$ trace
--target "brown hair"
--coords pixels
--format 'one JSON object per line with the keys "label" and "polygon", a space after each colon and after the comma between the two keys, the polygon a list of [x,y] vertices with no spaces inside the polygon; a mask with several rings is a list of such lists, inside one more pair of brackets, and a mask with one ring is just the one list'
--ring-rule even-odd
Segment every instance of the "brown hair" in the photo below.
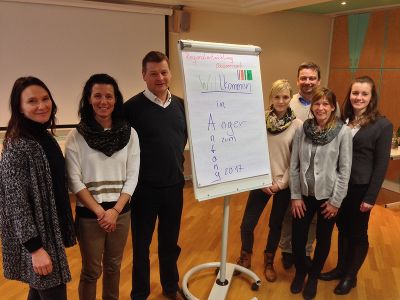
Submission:
{"label": "brown hair", "polygon": [[297,78],[298,76],[299,78],[300,71],[304,69],[311,69],[317,72],[318,78],[316,79],[320,80],[321,79],[320,68],[316,63],[310,62],[303,62],[298,68]]}
{"label": "brown hair", "polygon": [[355,116],[353,108],[350,99],[352,88],[355,83],[366,83],[370,85],[371,89],[371,99],[365,111],[362,116],[362,121],[358,124],[362,127],[367,125],[372,122],[375,122],[376,118],[381,115],[378,110],[378,102],[379,98],[377,93],[375,84],[372,78],[368,76],[361,76],[356,78],[352,81],[345,98],[342,109],[342,118],[345,122],[347,118],[351,122],[355,120]]}
{"label": "brown hair", "polygon": [[159,63],[163,61],[166,61],[169,68],[169,60],[167,56],[163,53],[158,51],[150,51],[150,52],[146,54],[142,61],[142,73],[146,73],[146,67],[147,63],[152,62]]}
{"label": "brown hair", "polygon": [[13,86],[10,97],[10,103],[11,117],[8,123],[7,129],[3,143],[4,146],[6,146],[8,142],[15,138],[25,136],[29,136],[29,133],[27,132],[27,128],[24,128],[23,123],[24,115],[20,111],[21,99],[21,95],[24,90],[30,86],[34,85],[42,87],[48,94],[50,99],[52,103],[52,109],[51,114],[49,120],[44,124],[51,129],[51,132],[54,136],[54,130],[56,126],[56,120],[55,115],[57,111],[57,107],[50,91],[43,81],[35,77],[29,76],[27,77],[21,77],[16,80]]}
{"label": "brown hair", "polygon": [[334,109],[331,113],[331,114],[328,121],[327,120],[326,126],[327,128],[332,127],[335,125],[336,121],[336,117],[337,103],[335,94],[330,89],[323,87],[319,86],[315,88],[315,90],[314,95],[311,101],[310,111],[315,119],[314,112],[313,114],[312,107],[315,102],[319,101],[320,99],[325,98]]}

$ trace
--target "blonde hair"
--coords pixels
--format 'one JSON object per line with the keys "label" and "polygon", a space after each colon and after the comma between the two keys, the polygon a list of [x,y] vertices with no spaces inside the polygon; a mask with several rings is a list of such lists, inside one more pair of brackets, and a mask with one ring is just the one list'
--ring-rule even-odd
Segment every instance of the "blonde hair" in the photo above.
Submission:
{"label": "blonde hair", "polygon": [[287,79],[281,79],[277,80],[273,83],[270,92],[269,99],[270,101],[273,97],[274,96],[283,91],[289,90],[290,98],[294,97],[293,96],[293,91],[289,82]]}

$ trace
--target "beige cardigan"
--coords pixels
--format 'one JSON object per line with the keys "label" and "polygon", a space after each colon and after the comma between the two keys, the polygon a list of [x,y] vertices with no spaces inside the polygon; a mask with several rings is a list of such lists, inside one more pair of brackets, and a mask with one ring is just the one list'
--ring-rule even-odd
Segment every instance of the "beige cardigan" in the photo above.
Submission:
{"label": "beige cardigan", "polygon": [[268,132],[267,135],[269,151],[272,177],[272,181],[278,185],[281,190],[288,187],[289,175],[289,167],[291,154],[292,142],[297,128],[302,127],[303,122],[296,118],[292,122],[288,128],[282,132],[278,134],[272,134]]}

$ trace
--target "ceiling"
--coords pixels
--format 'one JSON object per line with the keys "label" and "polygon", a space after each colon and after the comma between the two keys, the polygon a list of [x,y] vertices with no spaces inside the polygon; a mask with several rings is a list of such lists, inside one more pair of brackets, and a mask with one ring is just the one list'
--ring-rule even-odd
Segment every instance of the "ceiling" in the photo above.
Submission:
{"label": "ceiling", "polygon": [[400,6],[400,0],[344,0],[348,3],[345,5],[341,5],[341,1],[311,0],[143,0],[141,1],[129,0],[103,1],[106,2],[114,2],[136,4],[152,4],[156,6],[160,5],[169,7],[182,6],[192,9],[219,12],[252,15],[258,15],[285,10],[322,14],[340,14],[352,11],[365,11],[370,9],[396,5]]}
{"label": "ceiling", "polygon": [[400,6],[400,0],[347,0],[345,5],[341,5],[341,1],[332,1],[299,7],[292,9],[294,11],[311,13],[324,14],[339,14],[347,12],[366,11],[368,10],[394,6]]}

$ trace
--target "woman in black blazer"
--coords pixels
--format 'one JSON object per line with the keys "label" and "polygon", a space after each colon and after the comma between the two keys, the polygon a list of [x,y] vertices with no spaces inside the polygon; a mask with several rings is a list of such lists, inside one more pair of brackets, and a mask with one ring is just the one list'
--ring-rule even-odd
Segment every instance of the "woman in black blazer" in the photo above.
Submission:
{"label": "woman in black blazer", "polygon": [[356,286],[357,274],[367,255],[369,245],[367,232],[370,214],[384,179],[390,157],[391,139],[393,127],[389,120],[381,116],[377,108],[378,98],[374,81],[368,76],[357,77],[352,83],[345,99],[342,118],[352,130],[353,138],[353,157],[351,174],[349,184],[348,193],[341,206],[336,222],[339,231],[338,244],[338,259],[337,266],[332,270],[326,273],[322,273],[319,278],[327,281],[336,279],[340,280],[333,293],[341,295],[347,294]]}

